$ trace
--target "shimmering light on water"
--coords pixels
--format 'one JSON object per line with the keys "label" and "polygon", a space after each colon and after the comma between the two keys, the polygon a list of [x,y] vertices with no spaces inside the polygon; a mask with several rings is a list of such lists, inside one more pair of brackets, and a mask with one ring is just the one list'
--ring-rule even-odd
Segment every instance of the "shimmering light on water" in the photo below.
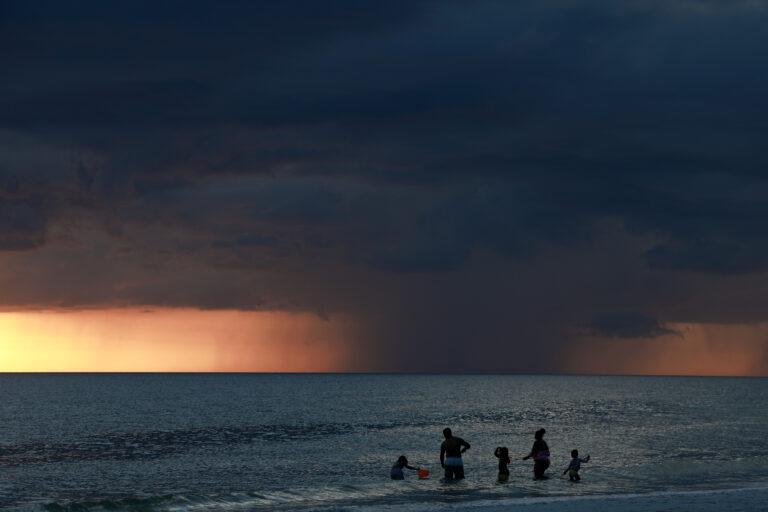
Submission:
{"label": "shimmering light on water", "polygon": [[[387,504],[457,503],[542,496],[569,497],[598,494],[722,488],[768,483],[768,379],[487,376],[275,375],[25,375],[0,375],[0,464],[4,470],[0,484],[0,507],[66,509],[70,507],[161,510],[232,508],[285,509]],[[449,426],[473,445],[466,457],[467,479],[459,484],[441,483],[437,459],[442,427]],[[544,425],[553,455],[552,479],[533,482],[529,464],[518,460],[530,447],[534,429]],[[389,468],[400,453],[433,470],[430,480],[389,481]],[[575,486],[557,477],[568,462],[568,452],[575,447],[594,458],[583,470],[583,481]],[[498,484],[493,448],[508,445],[513,460],[509,482]]]}

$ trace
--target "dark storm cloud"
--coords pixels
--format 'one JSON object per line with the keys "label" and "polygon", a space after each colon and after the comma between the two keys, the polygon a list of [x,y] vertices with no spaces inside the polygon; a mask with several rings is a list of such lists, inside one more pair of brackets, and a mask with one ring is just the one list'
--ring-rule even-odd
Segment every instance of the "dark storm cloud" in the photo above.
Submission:
{"label": "dark storm cloud", "polygon": [[[614,337],[663,335],[669,321],[764,321],[762,274],[768,266],[768,157],[763,148],[768,125],[767,5],[752,1],[551,2],[228,2],[222,5],[197,2],[108,3],[5,2],[0,9],[0,62],[6,78],[0,84],[0,249],[7,262],[2,282],[5,304],[65,305],[150,304],[248,308],[278,308],[353,313],[369,328],[364,336],[374,363],[389,368],[550,370],[560,364],[550,356],[579,329],[606,311],[631,311],[638,316],[593,330]],[[489,354],[456,366],[440,351],[463,353],[467,338],[479,339]],[[494,353],[511,354],[524,348],[529,357],[503,366]],[[720,291],[731,298],[726,306],[714,299]]]}
{"label": "dark storm cloud", "polygon": [[6,250],[15,251],[33,249],[43,245],[45,237],[45,220],[39,208],[29,202],[16,200],[0,200],[0,250]]}
{"label": "dark storm cloud", "polygon": [[644,314],[630,311],[611,311],[597,314],[586,327],[586,334],[594,336],[614,338],[653,338],[665,335],[677,334],[677,332],[664,326],[657,320]]}

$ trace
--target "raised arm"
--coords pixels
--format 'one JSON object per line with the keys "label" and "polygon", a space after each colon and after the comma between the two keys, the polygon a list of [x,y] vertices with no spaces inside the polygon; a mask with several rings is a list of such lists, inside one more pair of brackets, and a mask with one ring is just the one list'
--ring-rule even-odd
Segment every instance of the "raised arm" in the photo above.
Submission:
{"label": "raised arm", "polygon": [[534,452],[536,447],[536,443],[534,443],[529,454],[522,458],[524,459],[521,460],[527,460],[534,456]]}
{"label": "raised arm", "polygon": [[590,461],[591,456],[589,455],[587,455],[583,460],[582,458],[582,463],[586,463]]}

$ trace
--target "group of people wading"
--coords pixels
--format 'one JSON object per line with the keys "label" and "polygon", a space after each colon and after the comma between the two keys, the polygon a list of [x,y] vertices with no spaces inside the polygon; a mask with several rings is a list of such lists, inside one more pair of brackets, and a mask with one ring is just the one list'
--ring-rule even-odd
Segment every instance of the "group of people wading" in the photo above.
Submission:
{"label": "group of people wading", "polygon": [[[446,428],[442,431],[445,438],[441,445],[440,454],[440,462],[445,471],[445,480],[459,480],[464,478],[464,469],[462,455],[466,450],[470,449],[470,444],[460,437],[454,436],[450,428]],[[550,467],[550,452],[547,444],[543,437],[546,431],[542,428],[534,433],[535,440],[529,454],[521,460],[533,459],[534,464],[533,468],[534,478],[539,479],[546,478],[545,471]],[[511,463],[508,449],[504,447],[497,447],[494,452],[494,456],[498,459],[499,469],[499,480],[506,480],[510,474],[507,465]],[[589,461],[590,457],[580,458],[577,450],[573,450],[571,462],[562,474],[568,474],[571,481],[581,480],[578,473],[581,464]],[[423,469],[409,466],[407,458],[403,455],[399,457],[392,469],[391,478],[399,481],[404,478],[403,468],[419,470],[421,478]]]}

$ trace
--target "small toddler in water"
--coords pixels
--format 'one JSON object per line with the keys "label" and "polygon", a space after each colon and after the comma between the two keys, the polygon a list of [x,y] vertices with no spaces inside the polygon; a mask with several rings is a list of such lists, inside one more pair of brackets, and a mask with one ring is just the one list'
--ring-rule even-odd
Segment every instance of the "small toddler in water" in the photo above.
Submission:
{"label": "small toddler in water", "polygon": [[508,480],[509,475],[508,464],[511,463],[507,447],[497,447],[494,452],[494,456],[499,459],[499,463],[498,467],[499,471],[498,477],[500,481]]}
{"label": "small toddler in water", "polygon": [[408,465],[408,460],[405,455],[401,455],[393,466],[391,470],[391,479],[396,480],[402,480],[405,478],[403,468],[406,468],[411,470],[415,470],[419,469],[419,468]]}
{"label": "small toddler in water", "polygon": [[577,449],[573,449],[571,453],[572,458],[570,462],[568,467],[564,470],[563,475],[568,473],[570,481],[580,481],[579,471],[582,463],[587,463],[590,459],[590,455],[588,455],[583,459],[579,457],[579,453]]}

